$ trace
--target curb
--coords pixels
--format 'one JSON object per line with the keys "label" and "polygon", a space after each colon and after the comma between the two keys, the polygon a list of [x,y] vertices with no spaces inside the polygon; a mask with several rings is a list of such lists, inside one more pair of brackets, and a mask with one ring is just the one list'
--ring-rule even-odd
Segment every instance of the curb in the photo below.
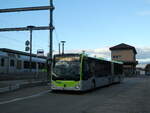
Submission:
{"label": "curb", "polygon": [[5,93],[6,93],[14,91],[21,89],[30,87],[41,86],[48,85],[48,81],[38,81],[34,82],[30,82],[24,83],[13,85],[8,86],[3,88],[0,88],[0,94]]}

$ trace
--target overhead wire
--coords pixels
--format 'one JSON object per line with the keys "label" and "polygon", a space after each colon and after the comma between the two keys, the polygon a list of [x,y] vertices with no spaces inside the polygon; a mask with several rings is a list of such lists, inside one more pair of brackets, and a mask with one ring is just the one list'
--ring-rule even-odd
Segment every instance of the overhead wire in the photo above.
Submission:
{"label": "overhead wire", "polygon": [[[1,37],[4,37],[5,39],[7,39],[7,40],[9,39],[12,40],[13,42],[15,42],[15,43],[20,42],[24,44],[26,42],[22,40],[18,40],[16,38],[15,39],[14,38],[12,39],[12,37],[3,36],[0,34]],[[39,48],[40,47],[42,49],[43,47],[39,43],[38,44],[36,43],[36,44],[35,43],[33,45],[38,46],[36,48]],[[6,25],[4,23],[8,23],[6,20],[3,19],[1,17],[0,20],[1,20],[5,22],[2,22],[3,23],[3,25]],[[11,23],[12,26],[17,26],[15,24]],[[58,39],[58,36],[56,36],[56,39]],[[13,32],[15,33],[18,34],[18,32]],[[19,44],[16,45],[23,45],[19,43]],[[58,34],[56,33],[56,35]],[[58,41],[58,40],[57,40]]]}
{"label": "overhead wire", "polygon": [[[58,34],[57,29],[54,29],[55,34],[57,42],[58,43],[60,43],[59,35]],[[53,19],[53,21],[55,25],[55,21]]]}
{"label": "overhead wire", "polygon": [[[18,45],[22,45],[25,44],[25,39],[23,40],[19,40],[15,38],[9,36],[9,37],[5,35],[0,34],[0,37],[2,37],[8,40],[10,40],[14,42]],[[41,47],[39,48],[44,48],[42,46],[36,43],[36,44],[33,45],[37,47],[35,48]],[[12,32],[14,33],[18,35],[18,32]],[[4,21],[3,19],[2,21]],[[0,20],[1,20],[1,19],[0,18]],[[5,20],[5,22],[6,22],[6,21]],[[18,43],[19,42],[21,43]]]}
{"label": "overhead wire", "polygon": [[[54,34],[56,39],[57,45],[59,45],[61,40],[60,39],[60,38],[58,34],[58,30],[56,29],[54,29]],[[55,21],[53,19],[54,23],[55,25]],[[58,46],[57,47],[58,49]]]}
{"label": "overhead wire", "polygon": [[[5,24],[3,23],[7,23],[9,22],[1,18],[0,19],[2,21],[4,21],[0,24],[7,25]],[[10,23],[8,23],[12,26],[16,26],[16,24]],[[18,34],[18,31],[14,32],[12,33]],[[38,46],[40,46],[39,44]]]}
{"label": "overhead wire", "polygon": [[[13,39],[7,38],[9,37],[3,36],[1,34],[0,38],[3,37],[5,39],[10,41],[11,40],[16,43],[15,46],[16,44],[20,46],[23,44],[19,43]],[[10,43],[0,43],[3,44],[9,44],[10,46]],[[11,44],[13,44],[12,42]]]}

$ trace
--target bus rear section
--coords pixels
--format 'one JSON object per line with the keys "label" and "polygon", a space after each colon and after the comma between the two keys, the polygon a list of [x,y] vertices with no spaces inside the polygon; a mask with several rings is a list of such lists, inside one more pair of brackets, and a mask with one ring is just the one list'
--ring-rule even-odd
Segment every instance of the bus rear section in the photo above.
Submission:
{"label": "bus rear section", "polygon": [[62,90],[79,91],[81,90],[80,73],[80,55],[78,54],[65,54],[63,55],[55,55],[54,57],[53,68],[51,80],[51,89],[54,90]]}

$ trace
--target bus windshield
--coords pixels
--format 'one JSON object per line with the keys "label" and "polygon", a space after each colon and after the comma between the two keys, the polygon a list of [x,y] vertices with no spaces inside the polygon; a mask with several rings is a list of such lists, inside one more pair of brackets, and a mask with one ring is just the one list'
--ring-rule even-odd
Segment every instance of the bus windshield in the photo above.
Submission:
{"label": "bus windshield", "polygon": [[78,59],[74,57],[68,57],[62,58],[62,57],[58,59],[57,57],[55,60],[55,62],[53,68],[53,75],[52,79],[55,80],[79,80],[80,78],[80,66],[79,57]]}

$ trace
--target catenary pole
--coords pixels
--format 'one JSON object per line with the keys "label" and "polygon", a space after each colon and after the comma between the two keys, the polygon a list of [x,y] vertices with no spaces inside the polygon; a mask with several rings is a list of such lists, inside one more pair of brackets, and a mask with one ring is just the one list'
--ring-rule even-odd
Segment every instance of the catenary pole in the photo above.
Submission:
{"label": "catenary pole", "polygon": [[[53,4],[53,0],[50,0],[50,7],[53,7],[51,8],[50,9],[50,22],[49,27],[52,28],[53,28],[53,29],[51,29],[49,30],[50,34],[49,33],[50,37],[49,42],[50,40],[49,45],[50,43],[49,47],[50,45],[49,49],[49,53],[48,58],[49,56],[48,61],[48,73],[47,78],[50,78],[52,77],[52,66],[53,52],[53,30],[54,30],[53,24],[53,12],[54,8]],[[49,77],[49,76],[50,76],[51,77]]]}
{"label": "catenary pole", "polygon": [[[48,74],[47,78],[48,80],[49,74],[51,78],[52,69],[52,65],[53,51],[53,29],[54,31],[53,22],[53,11],[55,8],[53,5],[53,0],[49,0],[50,4],[50,6],[46,6],[32,7],[16,8],[4,9],[0,9],[0,13],[4,13],[15,12],[30,11],[43,10],[50,10],[50,22],[49,27],[45,26],[32,28],[34,29],[31,30],[49,30],[50,34],[49,32],[50,35],[49,44],[49,52],[47,62],[48,62],[48,66],[47,70],[48,72],[47,76]],[[16,31],[25,31],[30,29],[23,27],[21,28],[0,28],[0,32]]]}

